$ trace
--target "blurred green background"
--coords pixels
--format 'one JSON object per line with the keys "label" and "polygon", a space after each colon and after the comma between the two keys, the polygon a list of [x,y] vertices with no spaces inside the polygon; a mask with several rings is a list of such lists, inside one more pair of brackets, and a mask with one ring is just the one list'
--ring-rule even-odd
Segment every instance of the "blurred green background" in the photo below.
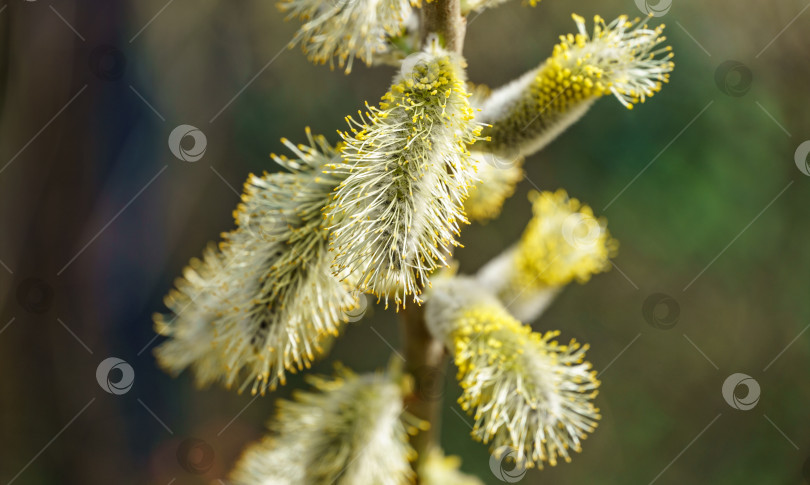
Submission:
{"label": "blurred green background", "polygon": [[[164,309],[160,301],[191,256],[232,226],[231,213],[247,173],[277,170],[267,155],[285,151],[278,138],[303,141],[305,125],[335,141],[346,115],[380,99],[395,70],[358,65],[350,76],[308,63],[298,49],[285,49],[298,24],[284,21],[271,1],[202,0],[94,2],[8,2],[0,11],[3,114],[0,123],[0,261],[0,443],[0,483],[220,483],[245,445],[260,437],[276,400],[305,385],[298,375],[272,396],[256,399],[220,389],[196,390],[187,374],[173,380],[155,367],[150,314]],[[807,250],[810,181],[793,162],[797,147],[809,138],[810,16],[806,0],[675,1],[661,18],[676,56],[672,80],[657,96],[629,112],[611,97],[600,100],[580,122],[526,163],[527,176],[496,222],[465,227],[457,256],[462,272],[473,272],[517,239],[529,218],[528,191],[564,188],[608,219],[610,232],[622,243],[614,270],[566,290],[534,326],[590,343],[589,359],[600,372],[602,423],[571,463],[528,473],[520,484],[810,484],[802,469],[810,455],[808,371],[810,367],[810,254]],[[534,9],[514,1],[470,19],[465,49],[471,81],[497,87],[544,61],[559,35],[576,30],[569,15],[642,15],[636,1],[544,1]],[[375,306],[364,320],[352,325],[314,372],[329,373],[334,359],[360,372],[384,367],[400,339],[396,314]],[[463,469],[494,485],[487,448],[468,438],[470,419],[459,412],[453,368],[448,366],[440,438],[447,452],[463,457]],[[133,389],[121,397],[103,392],[94,379],[97,363],[111,355],[131,363],[136,376]],[[166,148],[167,135],[179,124],[195,125],[207,135],[207,152],[198,163],[180,162]],[[720,395],[724,379],[738,371],[752,376],[761,386],[760,402],[748,412],[731,408]],[[669,329],[655,328],[642,317],[642,304],[654,293],[668,294],[680,308],[677,322]],[[204,441],[215,454],[210,468],[189,471],[181,444],[192,438]]]}

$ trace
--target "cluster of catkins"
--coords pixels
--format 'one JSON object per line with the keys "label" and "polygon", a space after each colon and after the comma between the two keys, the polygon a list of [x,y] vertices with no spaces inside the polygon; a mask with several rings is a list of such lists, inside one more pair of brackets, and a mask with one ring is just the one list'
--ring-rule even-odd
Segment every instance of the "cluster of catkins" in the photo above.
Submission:
{"label": "cluster of catkins", "polygon": [[[200,386],[216,382],[262,394],[285,382],[285,373],[302,370],[323,355],[366,293],[398,308],[408,303],[425,305],[425,323],[435,339],[444,343],[456,366],[462,393],[457,403],[476,421],[471,436],[528,467],[567,461],[596,426],[600,411],[592,404],[600,382],[584,357],[588,345],[556,342],[557,331],[536,332],[526,323],[535,320],[563,287],[609,269],[617,244],[607,231],[606,222],[564,191],[531,193],[533,215],[520,240],[470,277],[437,270],[448,265],[462,225],[494,218],[523,176],[523,159],[541,149],[585,113],[598,98],[612,93],[628,109],[659,91],[673,67],[671,49],[662,46],[662,30],[622,16],[608,23],[597,16],[589,33],[582,18],[574,15],[577,31],[561,37],[550,58],[512,83],[494,90],[467,84],[464,58],[443,48],[436,35],[418,45],[419,2],[404,0],[283,0],[280,8],[305,21],[294,40],[313,60],[350,69],[355,56],[366,63],[396,63],[400,69],[381,101],[352,118],[336,146],[306,130],[306,145],[283,140],[293,157],[271,156],[285,170],[248,177],[235,217],[236,227],[189,264],[164,301],[171,312],[154,316],[156,331],[167,338],[155,352],[161,366],[174,375],[189,367]],[[427,424],[409,415],[402,402],[414,383],[401,368],[391,366],[378,374],[357,375],[341,367],[334,378],[311,378],[314,390],[281,402],[267,438],[247,450],[231,477],[240,484],[407,484],[418,478],[421,484],[480,484],[479,480],[458,471],[458,460],[434,448],[414,466],[409,436]],[[497,5],[501,0],[466,2],[465,12]]]}

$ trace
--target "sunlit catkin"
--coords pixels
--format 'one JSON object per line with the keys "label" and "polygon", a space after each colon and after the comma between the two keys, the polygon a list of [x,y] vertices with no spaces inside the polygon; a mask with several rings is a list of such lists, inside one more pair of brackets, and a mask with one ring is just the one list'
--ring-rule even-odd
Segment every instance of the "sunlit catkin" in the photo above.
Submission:
{"label": "sunlit catkin", "polygon": [[263,392],[285,382],[285,371],[296,371],[308,367],[338,331],[347,311],[358,303],[347,278],[342,282],[331,273],[333,256],[327,249],[328,232],[323,226],[322,211],[340,177],[322,173],[324,166],[338,155],[322,137],[314,137],[308,132],[310,146],[285,143],[296,156],[294,160],[274,156],[275,160],[290,171],[248,177],[242,202],[235,214],[239,228],[225,235],[219,248],[209,247],[202,260],[194,259],[164,301],[172,313],[154,316],[157,332],[170,338],[155,351],[161,366],[175,374],[191,366],[200,385],[222,380],[228,387],[238,382],[241,390],[250,385],[252,392]]}
{"label": "sunlit catkin", "polygon": [[297,392],[293,401],[279,400],[277,417],[269,424],[272,434],[246,450],[232,474],[233,482],[240,485],[307,485],[324,484],[347,485],[404,485],[413,483],[413,473],[410,463],[415,454],[408,443],[408,432],[414,432],[415,418],[410,417],[403,408],[403,386],[392,376],[385,374],[356,375],[345,369],[339,369],[336,379],[307,378],[317,389],[313,392]]}
{"label": "sunlit catkin", "polygon": [[478,274],[478,279],[486,286],[492,290],[518,319],[529,321],[536,319],[559,290],[573,281],[585,283],[595,274],[609,270],[611,266],[610,258],[616,255],[619,243],[610,236],[605,219],[595,217],[591,208],[575,198],[570,198],[563,189],[555,192],[532,192],[529,196],[534,214],[518,243],[505,251],[482,268]]}
{"label": "sunlit catkin", "polygon": [[592,402],[599,384],[591,365],[583,360],[587,345],[581,346],[573,340],[563,346],[553,340],[560,332],[537,333],[513,317],[495,297],[489,294],[479,282],[471,278],[449,278],[436,282],[426,305],[426,322],[432,334],[446,343],[454,359],[462,392],[458,404],[476,420],[471,436],[496,450],[506,445],[515,451],[514,459],[528,467],[556,464],[559,458],[569,462],[571,451],[580,452],[582,440],[595,429],[600,415]]}
{"label": "sunlit catkin", "polygon": [[403,31],[405,21],[411,13],[412,5],[419,6],[419,0],[281,0],[278,4],[279,9],[288,13],[288,19],[297,18],[304,22],[291,43],[291,47],[299,43],[310,61],[322,64],[327,63],[334,69],[336,59],[340,68],[344,68],[347,74],[351,71],[355,57],[361,60],[367,65],[372,65],[376,55],[385,53],[388,49],[388,38],[396,36]]}
{"label": "sunlit catkin", "polygon": [[474,121],[465,86],[463,59],[440,48],[434,39],[425,51],[408,57],[379,107],[371,107],[356,120],[348,117],[351,131],[343,134],[342,162],[333,166],[333,172],[345,178],[336,189],[333,201],[325,212],[331,228],[331,247],[335,254],[335,271],[356,274],[362,291],[371,292],[387,301],[391,298],[399,307],[410,294],[418,299],[423,284],[428,286],[430,273],[439,266],[446,265],[448,252],[455,246],[460,224],[467,222],[463,209],[463,203],[475,178],[475,164],[467,147],[477,139],[480,128]]}
{"label": "sunlit catkin", "polygon": [[638,19],[630,20],[624,15],[607,24],[600,16],[595,16],[593,33],[588,34],[583,17],[573,15],[579,32],[559,37],[561,42],[554,47],[552,56],[540,66],[507,85],[494,91],[482,102],[478,120],[489,125],[483,132],[492,139],[476,148],[490,151],[508,157],[531,154],[541,149],[584,114],[595,100],[611,93],[628,109],[654,95],[668,79],[673,66],[671,48],[659,46],[666,39],[662,34],[664,26],[650,28]]}

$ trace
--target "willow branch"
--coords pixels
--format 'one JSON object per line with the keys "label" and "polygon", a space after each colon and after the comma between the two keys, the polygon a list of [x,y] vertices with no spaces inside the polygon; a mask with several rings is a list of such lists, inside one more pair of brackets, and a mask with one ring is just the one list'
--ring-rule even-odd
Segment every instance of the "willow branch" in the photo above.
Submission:
{"label": "willow branch", "polygon": [[405,369],[414,377],[415,385],[410,395],[406,396],[404,404],[408,413],[430,424],[428,429],[419,431],[411,439],[411,444],[418,454],[414,467],[417,471],[429,452],[438,442],[438,436],[441,401],[441,388],[436,386],[443,386],[443,377],[446,364],[446,351],[443,343],[433,338],[425,325],[424,308],[412,302],[404,309],[402,316],[403,356],[406,360]]}
{"label": "willow branch", "polygon": [[463,45],[466,28],[466,20],[461,13],[461,0],[432,0],[424,3],[421,9],[422,20],[421,25],[422,43],[431,34],[437,34],[446,49],[460,54],[463,49]]}

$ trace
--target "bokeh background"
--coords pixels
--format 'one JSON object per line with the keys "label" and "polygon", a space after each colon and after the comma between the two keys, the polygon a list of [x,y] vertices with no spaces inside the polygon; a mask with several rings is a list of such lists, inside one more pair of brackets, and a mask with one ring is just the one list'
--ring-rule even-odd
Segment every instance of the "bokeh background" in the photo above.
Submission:
{"label": "bokeh background", "polygon": [[[344,116],[380,98],[394,69],[357,67],[350,76],[308,63],[298,49],[285,49],[298,24],[285,22],[271,0],[5,1],[0,2],[0,261],[0,484],[195,484],[223,482],[243,447],[260,437],[278,399],[305,385],[299,375],[270,397],[256,399],[220,389],[196,390],[187,374],[174,380],[155,367],[151,316],[187,261],[232,224],[231,214],[247,173],[276,170],[267,155],[284,151],[279,137],[302,141],[305,125],[336,140]],[[527,177],[496,222],[466,227],[458,257],[462,272],[473,272],[517,238],[530,215],[528,191],[563,187],[604,215],[621,246],[614,270],[566,290],[534,326],[591,343],[589,358],[600,372],[602,423],[571,463],[526,474],[521,484],[798,484],[810,481],[809,409],[810,323],[809,178],[795,164],[796,150],[810,135],[810,15],[807,0],[667,1],[656,4],[677,57],[671,83],[654,98],[630,111],[607,97],[547,149],[526,161]],[[546,59],[558,35],[573,31],[572,10],[584,16],[641,15],[642,0],[576,1],[545,0],[534,9],[514,1],[470,19],[465,50],[471,80],[497,87]],[[362,321],[352,325],[314,372],[329,372],[334,359],[360,371],[384,367],[399,342],[397,315],[373,306]],[[501,483],[490,470],[488,449],[468,438],[470,420],[454,404],[459,391],[448,366],[440,438],[447,452],[462,456],[464,469],[492,484]],[[192,163],[175,159],[166,144],[170,132],[181,123],[196,126],[207,136],[204,158]],[[98,363],[114,355],[134,368],[134,386],[122,396],[106,393],[95,380]],[[762,387],[758,404],[748,411],[733,409],[720,393],[727,376],[740,372],[751,376]],[[644,301],[652,301],[654,318],[643,317]]]}

